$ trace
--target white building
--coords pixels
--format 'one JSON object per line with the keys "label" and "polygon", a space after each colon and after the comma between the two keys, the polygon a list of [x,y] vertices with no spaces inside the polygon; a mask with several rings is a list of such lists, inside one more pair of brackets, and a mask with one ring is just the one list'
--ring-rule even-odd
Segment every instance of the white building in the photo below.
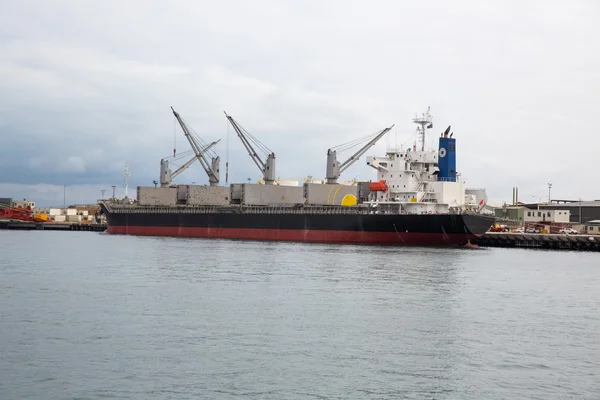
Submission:
{"label": "white building", "polygon": [[524,222],[535,222],[558,223],[570,223],[570,210],[550,210],[546,209],[540,210],[535,210],[527,209],[524,213]]}
{"label": "white building", "polygon": [[600,235],[600,220],[591,220],[593,221],[588,221],[585,225],[585,233],[588,234],[595,234]]}

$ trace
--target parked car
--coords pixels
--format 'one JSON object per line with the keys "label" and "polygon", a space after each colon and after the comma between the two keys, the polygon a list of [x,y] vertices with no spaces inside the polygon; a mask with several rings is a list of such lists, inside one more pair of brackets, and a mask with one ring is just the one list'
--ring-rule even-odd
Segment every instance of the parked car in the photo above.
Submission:
{"label": "parked car", "polygon": [[525,228],[523,227],[519,227],[515,229],[514,232],[515,233],[525,233]]}
{"label": "parked car", "polygon": [[530,227],[526,229],[526,233],[534,233],[538,234],[541,233],[541,230],[537,228],[531,227]]}
{"label": "parked car", "polygon": [[564,234],[577,234],[580,233],[576,230],[571,228],[564,228],[559,231],[559,233]]}

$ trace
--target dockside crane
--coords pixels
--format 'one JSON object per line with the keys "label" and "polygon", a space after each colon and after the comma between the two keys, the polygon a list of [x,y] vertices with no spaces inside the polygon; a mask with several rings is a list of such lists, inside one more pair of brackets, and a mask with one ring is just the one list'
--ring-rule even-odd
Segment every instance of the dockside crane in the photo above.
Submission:
{"label": "dockside crane", "polygon": [[[250,156],[257,166],[263,175],[263,179],[266,185],[273,185],[276,179],[275,160],[275,154],[268,148],[244,129],[230,116],[224,111],[226,117],[236,132],[238,136],[247,150]],[[259,149],[267,155],[266,161],[263,161],[252,145],[252,142]]]}
{"label": "dockside crane", "polygon": [[[373,135],[365,137],[328,149],[327,156],[326,179],[326,184],[336,184],[341,174],[356,161],[381,138],[395,126],[393,125]],[[340,164],[337,159],[337,152],[347,150],[368,140],[368,142],[344,162]]]}
{"label": "dockside crane", "polygon": [[[213,152],[214,156],[210,162],[207,160],[206,155],[214,145],[216,145],[220,140],[207,144],[202,143],[201,140],[194,135],[192,130],[176,111],[171,107],[172,110],[175,117],[179,123],[195,155],[195,159],[197,159],[205,171],[208,176],[210,186],[218,186],[220,179],[220,171],[219,169],[220,157]],[[190,160],[180,168],[180,172],[186,169],[194,161]],[[171,178],[174,176],[171,173]],[[161,174],[161,180],[162,178],[162,172]]]}

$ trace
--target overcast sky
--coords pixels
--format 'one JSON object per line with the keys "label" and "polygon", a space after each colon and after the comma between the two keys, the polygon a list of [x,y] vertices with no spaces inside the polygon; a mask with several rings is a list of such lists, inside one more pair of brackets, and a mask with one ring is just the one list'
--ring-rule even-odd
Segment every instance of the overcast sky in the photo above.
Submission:
{"label": "overcast sky", "polygon": [[[224,117],[224,109],[277,155],[277,175],[284,178],[324,177],[326,149],[396,124],[394,131],[366,154],[383,153],[388,145],[413,143],[415,136],[411,117],[430,106],[435,121],[428,143],[432,143],[450,123],[457,139],[458,167],[469,187],[486,187],[491,200],[510,200],[512,187],[518,185],[523,202],[548,195],[547,182],[553,182],[552,198],[600,199],[598,118],[600,111],[600,1],[567,1],[283,1],[41,1],[2,2],[0,17],[0,197],[31,198],[41,204],[63,204],[63,185],[67,185],[67,203],[96,202],[101,190],[117,184],[117,195],[123,195],[125,163],[131,165],[130,191],[158,179],[160,159],[173,153],[174,138],[179,153],[190,149],[171,112],[172,105],[206,142],[222,138],[216,149],[222,160],[222,183],[225,179],[225,160],[230,159],[229,183],[261,177]],[[367,167],[363,156],[341,179],[375,179],[375,171]],[[174,180],[179,183],[208,181],[198,163]]]}

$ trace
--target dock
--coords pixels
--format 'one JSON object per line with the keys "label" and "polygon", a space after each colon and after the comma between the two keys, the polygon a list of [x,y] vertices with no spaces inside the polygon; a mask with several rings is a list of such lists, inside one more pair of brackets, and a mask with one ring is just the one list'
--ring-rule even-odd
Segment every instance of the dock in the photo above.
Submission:
{"label": "dock", "polygon": [[107,229],[107,224],[98,224],[66,223],[40,222],[19,221],[13,220],[0,220],[0,229],[15,230],[37,230],[60,231],[83,231],[102,232]]}
{"label": "dock", "polygon": [[600,235],[591,235],[543,234],[509,233],[492,232],[488,232],[471,243],[484,247],[521,248],[544,249],[586,251],[600,251]]}
{"label": "dock", "polygon": [[[542,234],[488,232],[478,238],[470,242],[481,247],[516,248],[582,251],[596,251],[600,252],[600,235],[592,235]],[[107,224],[56,223],[48,222],[43,223],[11,220],[0,220],[0,229],[13,230],[36,230],[59,231],[79,231],[102,232],[106,230]]]}

